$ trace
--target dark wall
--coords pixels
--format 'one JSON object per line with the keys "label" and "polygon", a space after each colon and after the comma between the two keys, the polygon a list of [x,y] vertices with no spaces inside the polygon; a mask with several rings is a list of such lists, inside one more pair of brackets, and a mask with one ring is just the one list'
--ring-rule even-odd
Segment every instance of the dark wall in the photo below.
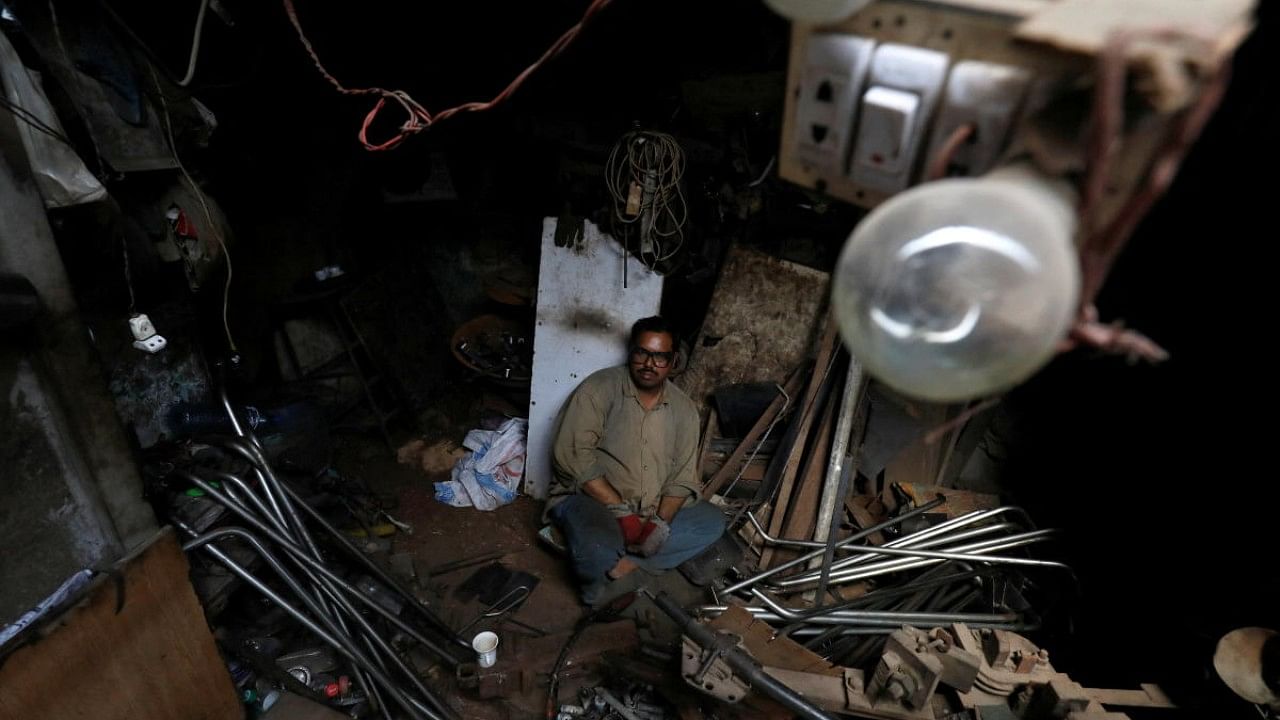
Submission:
{"label": "dark wall", "polygon": [[1275,236],[1270,174],[1275,158],[1275,13],[1266,10],[1259,29],[1238,53],[1230,92],[1168,194],[1141,225],[1098,301],[1103,320],[1120,319],[1154,338],[1172,352],[1172,359],[1159,367],[1136,366],[1078,351],[1061,359],[1008,398],[1018,437],[1006,469],[1015,495],[1045,525],[1066,528],[1069,537],[1063,548],[1082,580],[1076,623],[1053,643],[1056,662],[1087,684],[1130,684],[1158,680],[1188,703],[1203,703],[1193,714],[1204,717],[1256,717],[1254,709],[1227,695],[1212,676],[1209,662],[1218,637],[1245,624],[1280,627],[1280,574],[1275,555],[1279,542],[1273,469],[1275,380],[1270,355],[1275,264],[1267,247]]}

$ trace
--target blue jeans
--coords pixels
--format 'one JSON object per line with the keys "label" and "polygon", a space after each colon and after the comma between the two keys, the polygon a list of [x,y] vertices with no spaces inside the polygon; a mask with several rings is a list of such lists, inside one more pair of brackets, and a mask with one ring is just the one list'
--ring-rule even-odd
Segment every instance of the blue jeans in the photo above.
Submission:
{"label": "blue jeans", "polygon": [[581,584],[581,595],[584,603],[592,604],[600,597],[608,583],[607,573],[625,555],[642,570],[655,574],[668,570],[696,556],[716,541],[724,531],[726,521],[720,510],[708,502],[700,502],[681,509],[672,520],[670,537],[657,553],[649,557],[626,554],[622,533],[615,517],[603,504],[583,494],[577,494],[567,498],[551,510],[551,518],[564,534],[570,551],[573,568]]}

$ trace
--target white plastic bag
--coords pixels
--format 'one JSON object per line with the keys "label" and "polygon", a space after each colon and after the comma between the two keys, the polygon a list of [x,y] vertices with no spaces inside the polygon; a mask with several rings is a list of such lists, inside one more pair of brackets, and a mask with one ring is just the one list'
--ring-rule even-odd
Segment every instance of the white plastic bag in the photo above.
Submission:
{"label": "white plastic bag", "polygon": [[[31,122],[17,116],[17,125],[37,184],[47,208],[72,206],[101,200],[107,197],[107,191],[89,170],[73,148],[63,141],[33,126]],[[0,32],[0,78],[5,96],[10,104],[20,108],[34,120],[65,137],[65,133],[40,85],[38,74],[24,66],[11,43]]]}
{"label": "white plastic bag", "polygon": [[470,451],[454,465],[450,481],[435,484],[436,499],[455,507],[474,507],[480,510],[489,511],[513,501],[518,493],[518,486],[523,475],[526,444],[527,420],[514,418],[507,421],[495,431],[475,430],[469,431],[462,446]]}

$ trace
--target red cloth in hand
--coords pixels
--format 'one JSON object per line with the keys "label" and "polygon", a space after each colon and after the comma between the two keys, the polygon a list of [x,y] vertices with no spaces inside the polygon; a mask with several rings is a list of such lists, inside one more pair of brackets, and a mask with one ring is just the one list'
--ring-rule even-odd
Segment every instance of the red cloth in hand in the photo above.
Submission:
{"label": "red cloth in hand", "polygon": [[[618,517],[617,521],[622,532],[624,540],[624,546],[630,546],[642,542],[644,537],[647,537],[645,530],[646,523],[636,514],[632,513]],[[652,528],[649,528],[649,532],[652,532]]]}

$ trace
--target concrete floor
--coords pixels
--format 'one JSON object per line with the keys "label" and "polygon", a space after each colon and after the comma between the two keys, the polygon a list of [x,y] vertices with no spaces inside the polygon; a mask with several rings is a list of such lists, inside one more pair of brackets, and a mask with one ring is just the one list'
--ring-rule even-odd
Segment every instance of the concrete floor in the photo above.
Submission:
{"label": "concrete floor", "polygon": [[[483,564],[427,578],[427,571],[440,564],[500,551],[502,565],[533,574],[541,580],[527,600],[510,616],[547,634],[539,638],[517,626],[494,619],[481,620],[465,633],[469,637],[483,630],[494,630],[501,638],[495,670],[507,672],[513,691],[503,698],[480,700],[474,690],[462,689],[438,667],[428,673],[431,680],[465,718],[504,720],[545,716],[547,674],[565,641],[586,610],[581,604],[565,558],[536,538],[543,504],[523,495],[511,504],[489,512],[450,507],[434,500],[433,482],[447,477],[430,477],[415,468],[398,465],[381,442],[344,439],[335,450],[336,467],[345,475],[362,477],[377,493],[397,498],[394,517],[413,526],[412,534],[399,533],[392,537],[392,553],[411,553],[424,600],[454,627],[462,627],[486,609],[479,601],[460,602],[453,591]],[[673,672],[675,666],[638,653],[640,639],[654,646],[674,646],[679,636],[671,622],[644,597],[623,613],[622,621],[590,627],[577,642],[567,664],[571,676],[562,679],[561,702],[574,699],[578,685],[598,682],[599,661],[605,652],[646,659],[654,673]],[[646,577],[647,588],[668,591],[687,605],[703,601],[705,591],[688,583],[674,570],[659,577]],[[672,674],[666,680],[680,686],[681,680]]]}

